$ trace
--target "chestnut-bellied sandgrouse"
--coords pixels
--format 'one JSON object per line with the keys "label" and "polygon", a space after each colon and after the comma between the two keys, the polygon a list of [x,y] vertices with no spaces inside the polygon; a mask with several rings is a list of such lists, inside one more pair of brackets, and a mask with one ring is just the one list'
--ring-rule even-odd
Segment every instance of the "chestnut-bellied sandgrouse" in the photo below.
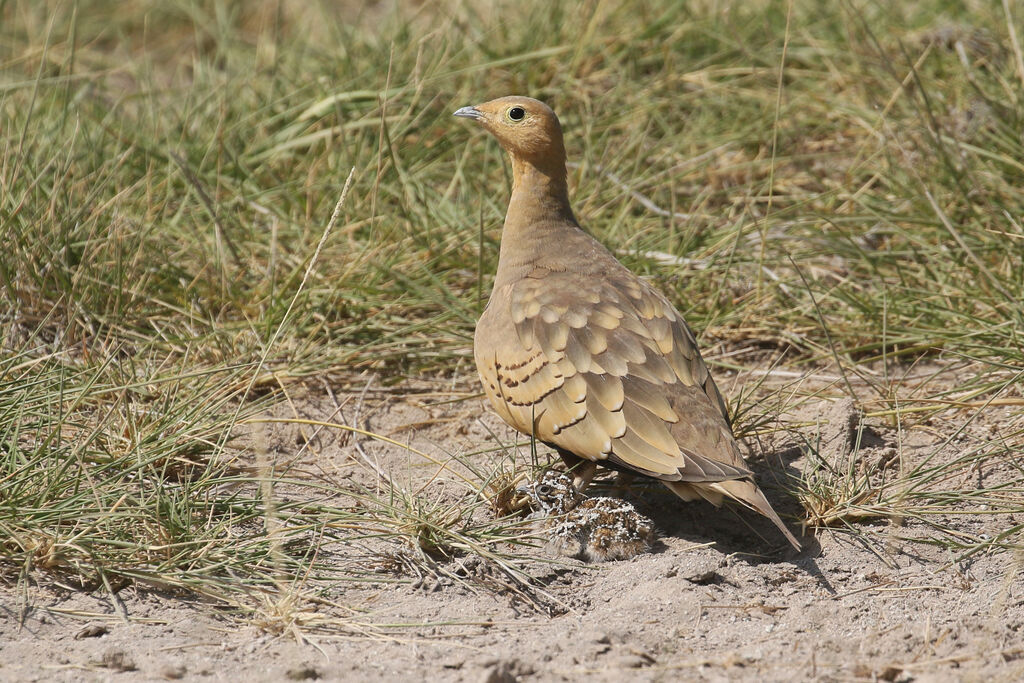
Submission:
{"label": "chestnut-bellied sandgrouse", "polygon": [[488,304],[475,329],[474,356],[485,391],[497,413],[515,429],[554,448],[574,473],[577,489],[585,489],[599,464],[656,478],[685,500],[705,499],[719,506],[725,495],[770,518],[795,548],[801,548],[752,479],[732,433],[725,404],[699,352],[694,335],[681,316],[663,295],[631,272],[577,224],[568,197],[565,148],[558,118],[546,104],[527,97],[505,97],[455,111],[455,116],[475,119],[512,157],[513,186],[502,235],[497,272]]}
{"label": "chestnut-bellied sandgrouse", "polygon": [[528,496],[544,534],[548,539],[548,547],[559,554],[593,562],[628,559],[651,550],[657,536],[652,521],[641,514],[628,502],[607,497],[585,497],[576,491],[571,477],[564,473],[548,469],[536,480],[516,490]]}

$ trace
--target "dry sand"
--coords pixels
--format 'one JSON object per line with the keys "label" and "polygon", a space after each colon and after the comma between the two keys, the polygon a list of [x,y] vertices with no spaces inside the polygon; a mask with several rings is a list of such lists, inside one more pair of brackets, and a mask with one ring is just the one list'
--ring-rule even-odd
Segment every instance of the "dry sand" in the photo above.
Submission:
{"label": "dry sand", "polygon": [[[416,624],[364,638],[338,627],[270,635],[256,621],[239,621],[211,601],[168,595],[138,585],[122,589],[116,606],[107,595],[62,589],[46,574],[34,573],[32,586],[0,585],[0,679],[9,681],[152,680],[420,680],[485,682],[575,680],[753,680],[1024,681],[1024,585],[1021,556],[1008,552],[982,552],[960,562],[949,549],[912,540],[936,535],[919,522],[889,518],[862,522],[863,536],[827,530],[805,538],[806,550],[795,554],[767,521],[741,510],[682,503],[660,487],[639,485],[624,494],[659,527],[660,541],[653,553],[594,566],[571,560],[551,561],[540,548],[524,566],[535,581],[531,590],[511,590],[501,570],[478,557],[441,561],[435,574],[409,569],[380,574],[380,581],[339,583],[325,593],[336,606],[320,605],[317,610],[342,622],[359,609],[358,621],[374,624]],[[808,467],[804,438],[832,462],[888,462],[906,468],[932,453],[951,458],[974,442],[998,439],[1002,426],[1020,419],[1020,409],[989,409],[943,448],[939,447],[970,418],[967,413],[949,414],[898,430],[869,418],[856,453],[858,414],[851,401],[827,398],[827,390],[785,418],[802,426],[752,440],[751,464],[780,513],[792,522],[801,509],[772,482],[782,473],[797,475]],[[478,398],[443,404],[450,390],[474,391],[471,376],[458,381],[406,383],[391,389],[338,385],[332,395],[316,392],[274,413],[352,423],[417,447],[443,461],[514,437]],[[415,487],[436,475],[436,467],[400,448],[376,440],[323,431],[303,450],[298,425],[277,425],[257,435],[274,458],[302,457],[304,470],[343,490],[353,482],[380,483],[368,460],[402,486]],[[979,514],[934,520],[971,534],[994,533],[1019,520]],[[966,474],[958,484],[969,489],[1020,473],[1006,463]],[[443,498],[461,490],[446,471],[424,490]],[[528,447],[519,448],[519,459],[528,460]],[[383,543],[369,552],[393,552]]]}

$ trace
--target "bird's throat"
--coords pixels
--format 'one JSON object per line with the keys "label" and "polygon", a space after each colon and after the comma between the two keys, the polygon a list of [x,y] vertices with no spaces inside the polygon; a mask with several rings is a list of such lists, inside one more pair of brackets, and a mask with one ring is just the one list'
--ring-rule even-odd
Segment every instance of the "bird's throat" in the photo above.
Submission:
{"label": "bird's throat", "polygon": [[569,201],[564,161],[546,165],[536,164],[513,156],[513,186],[502,234],[498,269],[495,287],[526,276],[535,266],[548,262],[553,245],[564,245],[573,237],[569,234],[579,231]]}
{"label": "bird's throat", "polygon": [[505,226],[506,236],[509,231],[528,230],[541,224],[551,222],[575,222],[569,199],[564,158],[545,163],[527,160],[512,156],[513,174],[513,186]]}

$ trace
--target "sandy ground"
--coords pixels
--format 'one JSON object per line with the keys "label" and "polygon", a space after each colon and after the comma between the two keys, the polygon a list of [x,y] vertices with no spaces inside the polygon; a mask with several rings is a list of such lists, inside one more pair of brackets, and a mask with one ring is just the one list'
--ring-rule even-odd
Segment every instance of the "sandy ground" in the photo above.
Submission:
{"label": "sandy ground", "polygon": [[[929,536],[928,527],[910,520],[886,519],[863,523],[861,536],[827,529],[805,540],[804,552],[793,552],[768,522],[741,510],[682,503],[660,487],[639,485],[622,493],[657,524],[661,539],[652,553],[593,566],[569,559],[554,560],[540,547],[522,565],[534,580],[532,589],[513,589],[493,563],[469,556],[441,562],[436,572],[398,567],[375,581],[334,584],[321,611],[345,618],[356,608],[362,624],[409,624],[368,638],[340,628],[270,635],[254,622],[240,622],[210,601],[184,599],[132,586],[120,591],[120,607],[106,596],[61,589],[41,574],[35,586],[0,585],[0,679],[9,681],[150,680],[422,680],[487,682],[573,680],[757,680],[1024,681],[1024,559],[1009,552],[982,552],[962,561],[944,547],[914,541]],[[857,411],[825,390],[785,419],[798,426],[752,440],[751,463],[769,497],[795,530],[799,504],[772,484],[780,474],[798,475],[809,466],[803,439],[832,461],[899,462],[905,468],[933,453],[952,458],[973,443],[998,438],[1003,426],[1021,420],[1021,408],[988,411],[961,430],[968,416],[952,415],[897,429],[871,419],[855,453]],[[378,380],[364,378],[281,405],[274,413],[352,423],[416,447],[443,461],[502,442],[514,443],[514,437],[477,398],[451,403],[448,399],[474,389],[470,380],[406,383],[385,390]],[[440,500],[457,490],[449,476],[402,449],[377,440],[323,431],[304,449],[297,425],[267,427],[258,438],[275,458],[301,457],[305,470],[342,489],[355,481],[371,486],[383,474],[410,488],[428,481]],[[971,534],[994,533],[1019,520],[979,514],[936,520]],[[1019,474],[1005,463],[964,475],[967,489]],[[528,461],[528,447],[519,447],[516,457]],[[508,454],[474,455],[481,462]],[[394,551],[382,545],[368,550],[383,554]],[[598,491],[617,495],[610,485]]]}

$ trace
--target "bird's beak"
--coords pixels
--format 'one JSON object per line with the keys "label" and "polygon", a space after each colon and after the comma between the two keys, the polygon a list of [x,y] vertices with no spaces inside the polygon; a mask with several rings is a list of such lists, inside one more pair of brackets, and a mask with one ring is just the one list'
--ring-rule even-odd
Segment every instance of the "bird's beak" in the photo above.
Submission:
{"label": "bird's beak", "polygon": [[519,486],[514,489],[516,493],[518,493],[522,495],[527,495],[529,494],[529,490],[527,486]]}
{"label": "bird's beak", "polygon": [[467,106],[459,109],[453,113],[453,116],[469,118],[479,120],[483,118],[483,113],[474,107],[472,106]]}

